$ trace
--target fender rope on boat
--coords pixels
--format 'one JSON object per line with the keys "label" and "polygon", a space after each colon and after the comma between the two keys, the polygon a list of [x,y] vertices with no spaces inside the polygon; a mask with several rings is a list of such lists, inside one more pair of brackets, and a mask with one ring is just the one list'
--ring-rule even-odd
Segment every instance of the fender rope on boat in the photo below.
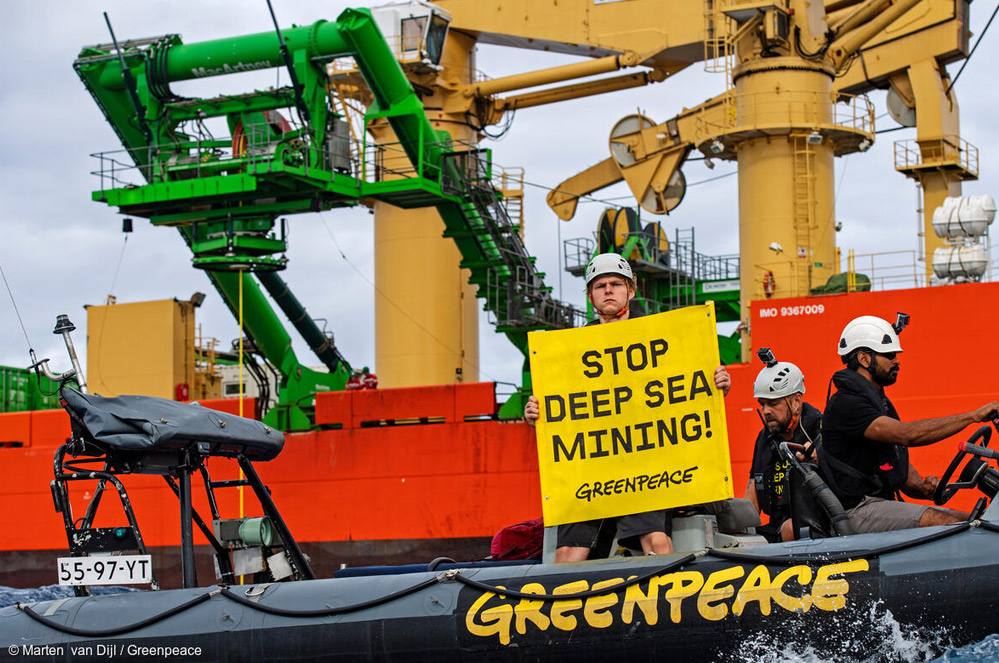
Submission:
{"label": "fender rope on boat", "polygon": [[105,637],[125,634],[151,625],[192,608],[208,600],[222,591],[220,589],[216,589],[196,597],[185,603],[136,623],[125,626],[108,629],[98,630],[80,629],[62,624],[37,613],[28,605],[18,602],[15,606],[34,620],[57,631],[72,635],[84,637]]}
{"label": "fender rope on boat", "polygon": [[560,601],[586,598],[605,595],[618,592],[631,586],[645,581],[653,577],[670,572],[695,561],[699,557],[704,555],[703,550],[697,553],[689,554],[665,566],[659,567],[640,576],[634,577],[610,587],[584,591],[570,594],[540,594],[508,590],[476,581],[459,574],[455,576],[455,580],[462,584],[482,591],[499,595],[532,600],[553,601]]}
{"label": "fender rope on boat", "polygon": [[999,533],[999,525],[996,524],[989,521],[980,520],[976,522],[978,527],[993,532]]}
{"label": "fender rope on boat", "polygon": [[[611,594],[655,576],[672,571],[703,556],[708,556],[729,561],[738,561],[777,565],[792,565],[804,563],[825,563],[853,559],[859,557],[876,557],[929,543],[952,536],[965,531],[972,527],[972,523],[963,522],[942,531],[932,533],[916,539],[866,551],[861,554],[856,551],[837,554],[819,553],[802,553],[791,555],[773,556],[735,553],[713,548],[708,548],[686,556],[667,566],[611,587],[569,594],[539,594],[511,591],[481,583],[460,575],[454,577],[458,582],[477,589],[499,595],[534,600],[566,600],[587,598],[593,596]],[[999,533],[999,525],[984,520],[976,524],[984,529]]]}
{"label": "fender rope on boat", "polygon": [[384,604],[404,597],[436,584],[440,581],[437,576],[412,586],[384,596],[357,604],[345,606],[312,610],[293,610],[268,606],[242,597],[227,588],[221,588],[221,595],[239,604],[252,609],[269,614],[291,617],[319,617],[345,614]]}

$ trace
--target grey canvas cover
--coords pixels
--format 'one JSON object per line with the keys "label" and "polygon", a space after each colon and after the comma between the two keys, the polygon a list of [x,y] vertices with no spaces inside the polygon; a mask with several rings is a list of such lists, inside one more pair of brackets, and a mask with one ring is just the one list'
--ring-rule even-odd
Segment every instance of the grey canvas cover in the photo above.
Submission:
{"label": "grey canvas cover", "polygon": [[125,451],[147,451],[163,445],[179,446],[197,442],[208,443],[211,449],[210,454],[233,456],[238,450],[254,461],[270,460],[280,452],[284,443],[284,434],[261,422],[209,409],[195,403],[188,404],[150,396],[127,395],[107,398],[64,387],[60,393],[73,420],[74,430],[99,445]]}

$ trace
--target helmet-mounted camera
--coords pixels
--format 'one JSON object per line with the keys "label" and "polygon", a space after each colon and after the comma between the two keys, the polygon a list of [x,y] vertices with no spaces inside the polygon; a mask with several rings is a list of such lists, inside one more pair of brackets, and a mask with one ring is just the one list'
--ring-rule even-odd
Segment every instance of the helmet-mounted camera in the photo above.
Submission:
{"label": "helmet-mounted camera", "polygon": [[907,313],[897,312],[896,322],[892,324],[892,328],[895,330],[896,334],[900,335],[903,330],[907,327],[910,321],[910,317]]}
{"label": "helmet-mounted camera", "polygon": [[761,348],[757,351],[757,357],[768,367],[772,367],[776,365],[777,361],[772,351],[769,347]]}

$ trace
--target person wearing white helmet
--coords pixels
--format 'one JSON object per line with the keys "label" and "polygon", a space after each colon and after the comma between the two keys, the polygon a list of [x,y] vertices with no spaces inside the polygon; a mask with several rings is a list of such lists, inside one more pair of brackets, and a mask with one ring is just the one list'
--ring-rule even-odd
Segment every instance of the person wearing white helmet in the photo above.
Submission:
{"label": "person wearing white helmet", "polygon": [[791,362],[777,361],[770,348],[761,348],[756,355],[765,363],[754,383],[754,394],[764,426],[758,435],[755,444],[749,482],[744,497],[752,502],[756,510],[769,515],[769,523],[757,530],[769,539],[789,541],[794,539],[794,529],[792,524],[789,485],[790,462],[779,451],[780,442],[789,442],[805,447],[805,453],[798,456],[803,460],[810,457],[815,440],[819,434],[822,416],[821,411],[804,401],[805,388],[803,372]]}
{"label": "person wearing white helmet", "polygon": [[900,313],[894,325],[875,316],[860,316],[846,325],[838,341],[838,353],[846,367],[833,375],[832,384],[838,389],[828,400],[823,416],[819,463],[831,489],[841,502],[855,531],[861,533],[940,525],[967,520],[968,513],[900,501],[899,492],[914,498],[931,499],[939,483],[935,476],[922,477],[909,461],[908,448],[933,444],[959,432],[969,425],[986,421],[999,413],[999,403],[994,401],[969,412],[936,418],[903,423],[884,390],[897,381],[900,368],[899,354],[903,351],[898,336],[908,322],[908,316]]}
{"label": "person wearing white helmet", "polygon": [[[593,256],[585,271],[586,296],[598,316],[586,326],[627,320],[643,316],[643,312],[630,306],[636,292],[636,283],[632,267],[625,258],[615,253],[604,253]],[[642,550],[647,554],[666,554],[672,552],[671,519],[668,510],[658,510],[616,518],[618,542],[625,546]],[[596,520],[558,526],[557,562],[581,561],[587,559],[597,540],[602,521]],[[540,416],[539,400],[532,394],[525,405],[524,418],[533,428]],[[724,366],[718,366],[714,374],[715,387],[727,395],[731,385],[731,378]]]}
{"label": "person wearing white helmet", "polygon": [[630,305],[636,293],[636,284],[632,268],[624,257],[615,253],[603,253],[595,256],[588,264],[584,274],[587,297],[598,316],[591,324],[596,324],[624,320],[642,315],[640,311],[632,311]]}

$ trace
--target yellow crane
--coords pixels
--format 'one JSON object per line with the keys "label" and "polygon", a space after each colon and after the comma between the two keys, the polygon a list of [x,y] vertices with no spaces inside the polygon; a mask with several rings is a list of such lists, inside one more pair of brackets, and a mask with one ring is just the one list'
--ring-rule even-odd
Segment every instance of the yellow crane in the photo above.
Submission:
{"label": "yellow crane", "polygon": [[705,57],[710,66],[726,72],[732,85],[718,96],[660,125],[638,115],[622,119],[610,133],[610,157],[558,185],[547,200],[561,219],[572,218],[577,198],[624,179],[643,208],[663,214],[683,195],[670,189],[682,184],[678,170],[692,149],[697,148],[708,158],[736,160],[739,167],[740,271],[744,359],[748,352],[749,302],[770,297],[806,295],[838,271],[834,234],[833,156],[867,150],[874,140],[873,106],[860,94],[876,87],[889,87],[889,107],[897,122],[917,127],[917,140],[896,143],[896,169],[922,184],[926,255],[942,244],[932,231],[932,213],[947,196],[960,195],[960,181],[977,178],[977,150],[959,137],[958,107],[944,64],[968,55],[967,1],[869,0],[862,2],[733,2],[717,1],[706,12]]}
{"label": "yellow crane", "polygon": [[[443,224],[435,210],[407,210],[380,202],[371,202],[375,218],[376,337],[375,365],[383,385],[395,387],[478,380],[478,321],[474,287],[468,284],[468,272],[460,269],[458,253],[450,240],[442,239]],[[475,3],[453,4],[448,0],[434,4],[448,12],[451,20],[439,66],[429,66],[422,56],[427,44],[420,43],[421,21],[432,20],[425,1],[413,0],[374,8],[383,31],[396,46],[399,60],[418,93],[434,128],[446,130],[457,145],[476,145],[484,127],[499,122],[507,111],[649,84],[688,65],[684,62],[662,62],[660,67],[578,84],[570,81],[641,65],[663,47],[653,39],[644,55],[631,48],[603,49],[578,48],[578,54],[597,57],[587,61],[491,80],[483,79],[474,68],[475,43],[515,34],[511,26],[500,25],[490,34],[471,26],[483,7]],[[331,72],[331,93],[335,109],[359,117],[371,101],[358,71],[349,69]],[[368,132],[389,156],[396,139],[385,121],[377,119],[365,126],[354,126],[355,143],[363,143],[363,132]],[[499,94],[568,81],[566,85],[501,98]],[[518,38],[511,45],[544,48],[541,42]],[[405,174],[388,164],[380,176],[388,178]],[[517,190],[508,177],[508,203],[517,201]],[[624,12],[618,28],[626,25]]]}
{"label": "yellow crane", "polygon": [[[944,65],[968,55],[968,0],[630,0],[436,0],[451,17],[439,67],[428,67],[419,57],[403,63],[436,129],[446,129],[455,140],[475,144],[486,126],[500,122],[504,112],[664,81],[695,62],[725,75],[726,87],[719,95],[660,125],[641,115],[626,116],[612,127],[608,158],[557,186],[548,202],[562,219],[572,218],[577,198],[624,179],[643,208],[664,214],[682,198],[682,164],[694,148],[709,158],[735,160],[739,166],[741,289],[744,321],[752,299],[806,294],[838,270],[834,238],[833,157],[869,148],[874,139],[873,107],[862,93],[887,86],[895,118],[917,126],[917,140],[896,147],[896,168],[922,184],[927,230],[942,198],[960,193],[960,180],[977,177],[977,151],[959,137],[958,108]],[[377,202],[374,206],[376,269],[376,367],[386,386],[402,386],[478,379],[476,302],[453,245],[441,238],[442,223],[433,211],[410,211]],[[476,75],[473,53],[477,42],[581,56],[581,62],[490,80]],[[347,72],[334,79],[334,95],[366,104],[362,86]],[[366,128],[383,145],[395,141],[385,124],[377,122]],[[927,255],[932,253],[934,233],[926,231]],[[639,67],[636,71],[607,76],[610,72]]]}

